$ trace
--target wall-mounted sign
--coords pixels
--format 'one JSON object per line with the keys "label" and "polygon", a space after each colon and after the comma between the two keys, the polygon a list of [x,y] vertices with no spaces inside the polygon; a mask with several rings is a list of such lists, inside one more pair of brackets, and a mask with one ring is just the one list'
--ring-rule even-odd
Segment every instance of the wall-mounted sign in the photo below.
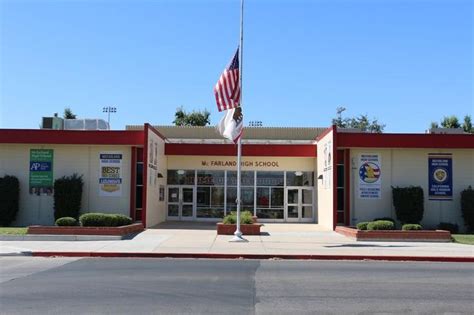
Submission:
{"label": "wall-mounted sign", "polygon": [[99,196],[122,196],[122,178],[121,174],[122,154],[121,152],[100,152],[100,165],[99,188]]}
{"label": "wall-mounted sign", "polygon": [[[279,162],[277,161],[264,160],[260,160],[258,161],[242,161],[241,164],[242,167],[252,167],[273,168],[278,168],[279,166]],[[238,165],[236,161],[226,160],[202,160],[201,163],[202,166],[210,167],[225,167],[234,168]]]}
{"label": "wall-mounted sign", "polygon": [[428,172],[429,176],[428,180],[429,192],[429,200],[452,200],[453,184],[452,159],[452,154],[447,153],[445,154],[428,154]]}
{"label": "wall-mounted sign", "polygon": [[359,190],[358,197],[361,199],[381,199],[381,177],[382,173],[381,168],[381,160],[379,154],[361,154],[359,160]]}
{"label": "wall-mounted sign", "polygon": [[331,189],[332,187],[332,179],[333,165],[332,157],[333,159],[332,153],[333,155],[332,143],[332,139],[324,144],[323,157],[324,166],[323,171],[323,188],[327,189]]}
{"label": "wall-mounted sign", "polygon": [[51,195],[53,192],[53,163],[54,151],[51,149],[31,149],[30,152],[29,177],[29,193],[38,195],[43,194]]}

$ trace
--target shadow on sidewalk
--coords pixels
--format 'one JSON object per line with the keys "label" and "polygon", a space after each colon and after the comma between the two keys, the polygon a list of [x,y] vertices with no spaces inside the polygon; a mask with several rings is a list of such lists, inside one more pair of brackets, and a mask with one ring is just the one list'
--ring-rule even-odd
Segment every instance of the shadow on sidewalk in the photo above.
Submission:
{"label": "shadow on sidewalk", "polygon": [[175,221],[166,221],[147,229],[162,229],[185,230],[216,230],[216,223],[218,222],[195,222]]}
{"label": "shadow on sidewalk", "polygon": [[328,245],[323,247],[329,248],[348,247],[379,247],[388,248],[407,247],[412,247],[414,246],[398,245],[386,245],[368,244],[343,244],[339,245]]}

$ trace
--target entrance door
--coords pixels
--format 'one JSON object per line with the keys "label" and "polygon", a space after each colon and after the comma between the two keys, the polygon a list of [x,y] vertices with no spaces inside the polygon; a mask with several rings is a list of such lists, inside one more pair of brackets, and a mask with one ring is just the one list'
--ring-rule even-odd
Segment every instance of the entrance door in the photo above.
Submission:
{"label": "entrance door", "polygon": [[168,212],[167,217],[171,220],[191,220],[195,218],[193,209],[194,199],[194,186],[168,186]]}
{"label": "entrance door", "polygon": [[286,198],[285,217],[285,221],[290,222],[313,222],[313,188],[295,187],[286,187]]}

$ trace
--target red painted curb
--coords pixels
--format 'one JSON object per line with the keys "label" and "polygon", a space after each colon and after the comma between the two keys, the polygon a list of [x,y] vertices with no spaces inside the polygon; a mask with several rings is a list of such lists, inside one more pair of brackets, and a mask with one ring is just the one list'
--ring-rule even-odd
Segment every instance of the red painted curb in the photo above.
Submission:
{"label": "red painted curb", "polygon": [[41,257],[97,257],[120,258],[182,258],[205,259],[271,259],[294,260],[362,260],[385,261],[414,261],[437,262],[474,262],[474,257],[440,257],[418,256],[381,256],[359,255],[298,255],[244,254],[194,253],[145,253],[123,252],[48,252],[32,252],[32,256]]}

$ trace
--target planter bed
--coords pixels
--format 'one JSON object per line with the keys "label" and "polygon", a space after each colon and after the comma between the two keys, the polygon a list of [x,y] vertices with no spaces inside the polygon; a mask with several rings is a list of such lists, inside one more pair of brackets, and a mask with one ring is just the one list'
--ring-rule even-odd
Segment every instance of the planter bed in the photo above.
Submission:
{"label": "planter bed", "polygon": [[[240,225],[241,231],[243,235],[260,235],[260,229],[263,224],[255,223],[253,224],[242,224]],[[236,224],[229,224],[217,223],[217,234],[220,235],[233,235],[236,229]]]}
{"label": "planter bed", "polygon": [[412,231],[392,230],[375,230],[371,231],[365,230],[358,230],[357,228],[337,226],[335,232],[354,239],[357,241],[395,241],[418,242],[451,242],[451,235],[449,231],[441,230],[416,230]]}
{"label": "planter bed", "polygon": [[141,223],[134,223],[134,224],[116,227],[93,227],[71,226],[38,226],[40,225],[29,226],[28,229],[27,234],[32,234],[39,235],[37,234],[58,235],[106,235],[121,236],[138,233],[143,231],[145,229]]}

